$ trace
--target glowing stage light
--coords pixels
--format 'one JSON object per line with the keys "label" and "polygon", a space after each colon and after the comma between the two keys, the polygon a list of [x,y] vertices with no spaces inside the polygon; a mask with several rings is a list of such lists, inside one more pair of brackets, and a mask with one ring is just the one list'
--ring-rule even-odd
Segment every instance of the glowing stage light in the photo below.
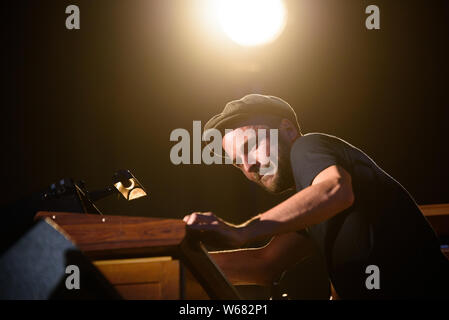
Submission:
{"label": "glowing stage light", "polygon": [[286,21],[286,9],[282,0],[215,0],[215,9],[220,24],[223,30],[232,40],[241,45],[246,46],[254,46],[270,42],[277,38],[284,28]]}

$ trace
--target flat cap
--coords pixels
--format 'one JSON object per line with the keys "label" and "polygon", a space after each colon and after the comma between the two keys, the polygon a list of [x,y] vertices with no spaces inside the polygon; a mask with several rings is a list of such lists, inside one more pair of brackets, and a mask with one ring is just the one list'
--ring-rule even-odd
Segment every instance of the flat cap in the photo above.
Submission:
{"label": "flat cap", "polygon": [[261,116],[275,116],[288,119],[300,130],[296,114],[292,107],[287,102],[280,98],[273,96],[254,94],[249,94],[238,100],[234,100],[226,104],[223,112],[212,117],[204,126],[204,131],[215,128],[222,132],[226,129],[234,129],[243,125],[246,121],[250,121]]}

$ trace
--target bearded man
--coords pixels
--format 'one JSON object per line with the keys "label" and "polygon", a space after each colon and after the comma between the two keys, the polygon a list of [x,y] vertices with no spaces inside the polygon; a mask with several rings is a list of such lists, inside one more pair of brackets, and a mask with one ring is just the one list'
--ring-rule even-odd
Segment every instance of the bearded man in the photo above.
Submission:
{"label": "bearded man", "polygon": [[[232,283],[270,285],[282,271],[308,255],[313,250],[319,250],[324,257],[329,278],[338,296],[344,299],[434,298],[449,297],[449,262],[440,249],[438,238],[409,193],[360,149],[337,137],[320,133],[302,134],[296,114],[290,105],[282,99],[272,96],[250,94],[239,100],[229,102],[221,113],[210,119],[203,130],[216,129],[223,133],[222,145],[225,153],[245,176],[269,192],[278,193],[294,188],[296,193],[281,203],[238,226],[230,224],[209,212],[196,212],[184,217],[190,231],[200,237],[205,242],[229,248],[241,248],[256,240],[272,238],[268,245],[261,248],[224,251],[212,253],[212,257]],[[278,138],[275,146],[271,137],[274,128]],[[371,272],[376,272],[377,279],[368,279]],[[270,166],[276,169],[264,174]],[[276,156],[275,162],[270,156],[273,152]]]}

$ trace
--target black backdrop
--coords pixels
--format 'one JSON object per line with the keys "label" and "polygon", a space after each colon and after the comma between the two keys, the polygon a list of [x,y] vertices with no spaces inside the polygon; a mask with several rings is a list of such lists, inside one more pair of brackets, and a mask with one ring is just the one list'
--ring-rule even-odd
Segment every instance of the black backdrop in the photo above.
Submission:
{"label": "black backdrop", "polygon": [[[170,132],[177,127],[192,130],[192,120],[205,121],[214,114],[220,112],[226,102],[252,92],[276,95],[288,100],[297,112],[304,132],[323,132],[336,135],[363,149],[382,167],[404,185],[420,204],[449,202],[448,133],[449,5],[447,1],[378,0],[362,1],[286,0],[289,13],[286,28],[278,40],[263,47],[243,48],[202,24],[201,0],[126,0],[29,1],[1,1],[2,128],[2,177],[0,203],[5,204],[42,188],[62,177],[83,178],[92,190],[108,183],[113,172],[120,168],[129,168],[149,191],[149,197],[128,203],[111,198],[99,203],[104,213],[174,217],[180,217],[194,210],[212,210],[230,221],[239,222],[270,207],[288,195],[272,196],[252,185],[236,170],[227,166],[185,165],[175,166],[170,162],[169,153],[174,143],[169,141]],[[364,27],[365,9],[368,4],[378,4],[381,14],[381,30],[369,31]],[[70,4],[79,5],[81,12],[81,30],[65,29],[65,7]]]}

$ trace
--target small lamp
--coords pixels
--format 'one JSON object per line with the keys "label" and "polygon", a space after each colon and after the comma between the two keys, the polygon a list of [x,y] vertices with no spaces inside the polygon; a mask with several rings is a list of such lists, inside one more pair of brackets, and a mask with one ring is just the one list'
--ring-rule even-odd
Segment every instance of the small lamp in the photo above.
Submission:
{"label": "small lamp", "polygon": [[127,200],[132,200],[140,198],[146,196],[147,194],[144,188],[139,182],[132,174],[129,170],[120,170],[114,174],[113,179],[114,186],[123,197]]}

